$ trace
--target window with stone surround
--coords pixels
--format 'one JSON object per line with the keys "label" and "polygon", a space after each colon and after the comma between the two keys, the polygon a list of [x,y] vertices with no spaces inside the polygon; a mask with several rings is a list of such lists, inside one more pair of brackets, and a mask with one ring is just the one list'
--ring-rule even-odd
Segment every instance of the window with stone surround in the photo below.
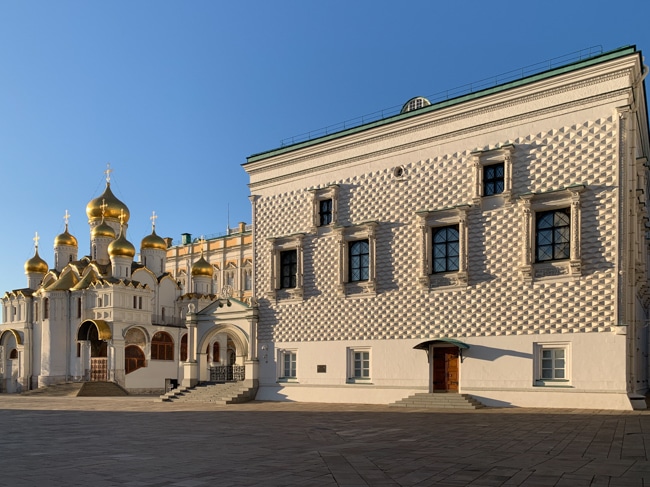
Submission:
{"label": "window with stone surround", "polygon": [[532,193],[521,196],[523,211],[523,247],[520,269],[523,279],[528,280],[567,278],[581,276],[581,208],[580,199],[585,187],[581,185],[575,185],[562,190],[536,194]]}
{"label": "window with stone surround", "polygon": [[472,152],[474,163],[474,175],[475,183],[473,204],[480,205],[484,204],[483,198],[499,198],[500,202],[491,202],[494,204],[501,202],[510,202],[512,197],[512,177],[513,171],[512,156],[514,152],[514,146],[510,144],[493,149]]}
{"label": "window with stone surround", "polygon": [[467,218],[468,204],[456,207],[438,210],[424,211],[417,212],[421,243],[420,264],[418,279],[423,287],[432,289],[444,287],[466,286],[468,281]]}
{"label": "window with stone surround", "polygon": [[309,190],[312,192],[313,218],[312,233],[316,232],[318,228],[329,227],[337,223],[338,211],[338,201],[339,185],[330,185],[323,188]]}
{"label": "window with stone surround", "polygon": [[377,223],[373,221],[345,227],[336,228],[339,244],[339,253],[338,294],[344,296],[363,295],[376,293],[376,271],[375,267],[376,257],[375,253],[376,245],[376,231]]}
{"label": "window with stone surround", "polygon": [[300,233],[287,236],[269,238],[271,244],[269,296],[273,299],[302,299],[303,295],[303,242],[304,234]]}

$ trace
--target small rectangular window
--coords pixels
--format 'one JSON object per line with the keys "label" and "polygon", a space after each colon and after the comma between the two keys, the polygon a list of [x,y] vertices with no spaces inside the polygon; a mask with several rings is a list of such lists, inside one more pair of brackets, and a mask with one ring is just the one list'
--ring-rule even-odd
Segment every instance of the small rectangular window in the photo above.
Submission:
{"label": "small rectangular window", "polygon": [[296,352],[286,351],[283,353],[283,357],[282,378],[296,378]]}
{"label": "small rectangular window", "polygon": [[504,162],[483,166],[483,196],[490,196],[503,193],[504,189]]}
{"label": "small rectangular window", "polygon": [[332,223],[332,199],[323,199],[325,200],[320,200],[319,204],[320,226],[324,226],[328,225]]}
{"label": "small rectangular window", "polygon": [[354,351],[354,373],[353,377],[356,379],[370,379],[370,353],[367,351]]}
{"label": "small rectangular window", "polygon": [[545,380],[562,379],[560,380],[566,379],[566,375],[565,370],[566,366],[565,357],[565,349],[542,349],[541,366],[541,378]]}
{"label": "small rectangular window", "polygon": [[280,252],[280,287],[283,289],[294,288],[296,287],[297,265],[297,251],[293,248],[292,250],[288,250]]}

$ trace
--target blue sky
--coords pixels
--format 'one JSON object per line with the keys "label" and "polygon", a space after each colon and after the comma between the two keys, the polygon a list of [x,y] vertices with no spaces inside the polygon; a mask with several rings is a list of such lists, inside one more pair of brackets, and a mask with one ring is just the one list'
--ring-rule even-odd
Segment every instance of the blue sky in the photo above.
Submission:
{"label": "blue sky", "polygon": [[64,230],[64,211],[71,213],[70,230],[79,240],[80,256],[89,252],[89,233],[85,211],[86,203],[103,192],[106,163],[112,164],[112,191],[131,209],[128,238],[136,247],[149,232],[151,211],[158,213],[157,234],[178,239],[183,231],[197,236],[219,233],[241,221],[250,222],[247,177],[241,165],[249,155],[278,147],[282,139],[404,103],[415,95],[427,96],[592,46],[601,46],[605,51],[631,44],[650,54],[650,3],[646,0],[599,3],[592,1],[386,1],[381,0],[281,1],[121,1],[37,1],[0,3],[0,205],[3,217],[0,245],[0,292],[26,287],[23,263],[33,255],[33,232],[41,234],[40,255],[53,267],[53,238]]}

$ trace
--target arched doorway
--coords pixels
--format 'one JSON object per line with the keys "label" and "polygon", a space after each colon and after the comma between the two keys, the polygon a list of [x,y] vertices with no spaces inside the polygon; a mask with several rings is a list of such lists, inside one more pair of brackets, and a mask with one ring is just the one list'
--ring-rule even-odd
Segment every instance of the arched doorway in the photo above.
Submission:
{"label": "arched doorway", "polygon": [[231,325],[219,325],[214,327],[205,334],[199,346],[199,350],[205,352],[202,364],[206,371],[206,379],[212,382],[232,382],[245,380],[245,365],[248,355],[248,340],[245,334],[239,329]]}
{"label": "arched doorway", "polygon": [[85,374],[84,375],[86,380],[95,381],[108,381],[108,350],[107,341],[112,338],[110,327],[104,320],[87,320],[80,325],[77,335],[77,340],[86,346],[80,347],[79,357],[84,365]]}
{"label": "arched doorway", "polygon": [[22,386],[20,382],[21,368],[21,354],[18,348],[22,349],[22,337],[16,330],[6,330],[0,334],[0,378],[2,378],[0,385],[0,392],[14,393],[21,392]]}

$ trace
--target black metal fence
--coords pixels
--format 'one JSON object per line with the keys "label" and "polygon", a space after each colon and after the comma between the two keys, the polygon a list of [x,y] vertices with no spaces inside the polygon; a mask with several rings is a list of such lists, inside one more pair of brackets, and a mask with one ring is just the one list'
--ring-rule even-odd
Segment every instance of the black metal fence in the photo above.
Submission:
{"label": "black metal fence", "polygon": [[245,378],[245,366],[233,365],[228,366],[218,366],[210,367],[210,382],[228,382],[243,381]]}

